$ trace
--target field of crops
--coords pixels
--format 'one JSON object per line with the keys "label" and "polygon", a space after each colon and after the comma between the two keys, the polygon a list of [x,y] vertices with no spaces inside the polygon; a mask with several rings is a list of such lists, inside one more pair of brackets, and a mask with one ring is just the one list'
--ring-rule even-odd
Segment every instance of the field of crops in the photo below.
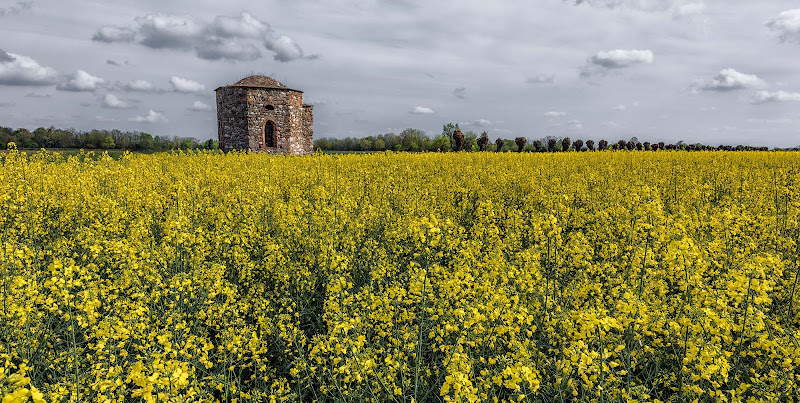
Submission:
{"label": "field of crops", "polygon": [[546,401],[800,401],[800,303],[798,281],[800,249],[800,153],[773,152],[629,152],[389,154],[295,157],[210,153],[126,155],[117,160],[92,154],[64,157],[44,152],[28,156],[12,151],[0,157],[0,219],[2,302],[0,321],[0,395],[3,403],[27,401],[373,401],[377,402]]}

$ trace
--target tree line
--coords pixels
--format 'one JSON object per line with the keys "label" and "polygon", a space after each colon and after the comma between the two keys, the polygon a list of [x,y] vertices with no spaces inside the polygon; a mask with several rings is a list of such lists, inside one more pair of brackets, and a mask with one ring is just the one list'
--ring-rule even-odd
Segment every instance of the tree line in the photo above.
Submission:
{"label": "tree line", "polygon": [[389,133],[359,138],[348,137],[343,139],[329,138],[318,139],[314,143],[315,149],[326,151],[388,151],[435,152],[464,151],[524,152],[546,152],[612,150],[646,151],[669,150],[701,151],[710,150],[740,151],[751,150],[768,151],[769,147],[756,147],[740,145],[735,146],[722,144],[718,146],[705,145],[700,143],[690,144],[680,141],[676,143],[654,142],[641,142],[635,137],[610,143],[606,140],[573,140],[568,137],[561,138],[550,136],[530,142],[525,136],[512,139],[497,138],[493,143],[486,132],[479,134],[472,131],[463,132],[457,124],[448,123],[444,125],[441,135],[430,137],[423,131],[411,128],[403,130],[400,134]]}
{"label": "tree line", "polygon": [[59,129],[52,126],[48,128],[41,127],[31,131],[24,128],[14,129],[0,126],[0,145],[4,146],[11,142],[15,143],[19,149],[37,149],[41,148],[52,149],[66,148],[83,149],[111,149],[145,151],[164,151],[178,149],[218,149],[218,142],[212,139],[202,142],[192,137],[154,136],[145,132],[112,130],[101,130],[79,131],[75,129]]}

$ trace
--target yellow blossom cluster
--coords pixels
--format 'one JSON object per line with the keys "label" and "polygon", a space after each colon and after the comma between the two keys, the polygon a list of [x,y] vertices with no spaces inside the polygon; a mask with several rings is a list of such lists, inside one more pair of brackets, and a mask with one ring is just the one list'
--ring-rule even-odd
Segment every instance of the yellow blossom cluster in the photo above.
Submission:
{"label": "yellow blossom cluster", "polygon": [[280,156],[206,152],[141,155],[128,153],[117,159],[89,152],[71,156],[45,152],[26,155],[12,148],[0,156],[0,397],[3,402],[227,401],[232,402],[331,401],[411,402],[540,401],[800,401],[800,154],[785,152],[607,152],[540,154],[483,153]]}

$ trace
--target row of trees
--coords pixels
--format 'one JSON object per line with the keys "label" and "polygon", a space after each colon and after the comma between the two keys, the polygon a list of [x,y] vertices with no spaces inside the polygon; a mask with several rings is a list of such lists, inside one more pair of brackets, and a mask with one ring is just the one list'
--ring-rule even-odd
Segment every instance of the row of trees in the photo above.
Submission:
{"label": "row of trees", "polygon": [[324,138],[315,141],[315,148],[327,151],[383,151],[387,150],[420,152],[477,151],[555,152],[572,151],[615,150],[645,151],[668,150],[684,150],[688,151],[719,150],[735,151],[740,150],[758,150],[767,151],[768,147],[759,147],[720,145],[716,147],[700,144],[687,144],[681,141],[675,144],[640,142],[635,136],[628,141],[622,140],[612,143],[602,139],[596,143],[592,140],[579,140],[572,141],[569,137],[559,138],[551,136],[529,143],[526,137],[518,137],[513,140],[498,138],[492,143],[485,131],[479,135],[472,131],[462,132],[457,124],[444,124],[441,134],[432,138],[427,136],[423,131],[416,129],[406,129],[400,134],[389,133],[361,138],[348,137],[344,139]]}
{"label": "row of trees", "polygon": [[154,136],[144,132],[112,130],[102,130],[80,131],[73,129],[59,129],[52,126],[48,128],[40,127],[33,131],[23,128],[15,129],[0,126],[0,145],[4,146],[10,142],[14,142],[19,149],[34,149],[45,148],[49,149],[68,148],[97,149],[113,149],[147,151],[163,151],[175,149],[218,149],[218,143],[215,139],[201,142],[192,137],[180,137]]}

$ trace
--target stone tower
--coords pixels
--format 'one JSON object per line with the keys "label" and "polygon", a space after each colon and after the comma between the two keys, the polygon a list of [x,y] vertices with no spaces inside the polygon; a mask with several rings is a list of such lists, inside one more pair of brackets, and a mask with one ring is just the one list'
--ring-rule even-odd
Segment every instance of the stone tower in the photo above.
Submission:
{"label": "stone tower", "polygon": [[216,88],[218,124],[218,137],[220,149],[226,152],[236,150],[249,150],[255,152],[277,153],[301,155],[313,153],[313,106],[304,104],[302,91],[290,89],[276,80],[265,76],[255,75],[243,79],[232,85]]}

